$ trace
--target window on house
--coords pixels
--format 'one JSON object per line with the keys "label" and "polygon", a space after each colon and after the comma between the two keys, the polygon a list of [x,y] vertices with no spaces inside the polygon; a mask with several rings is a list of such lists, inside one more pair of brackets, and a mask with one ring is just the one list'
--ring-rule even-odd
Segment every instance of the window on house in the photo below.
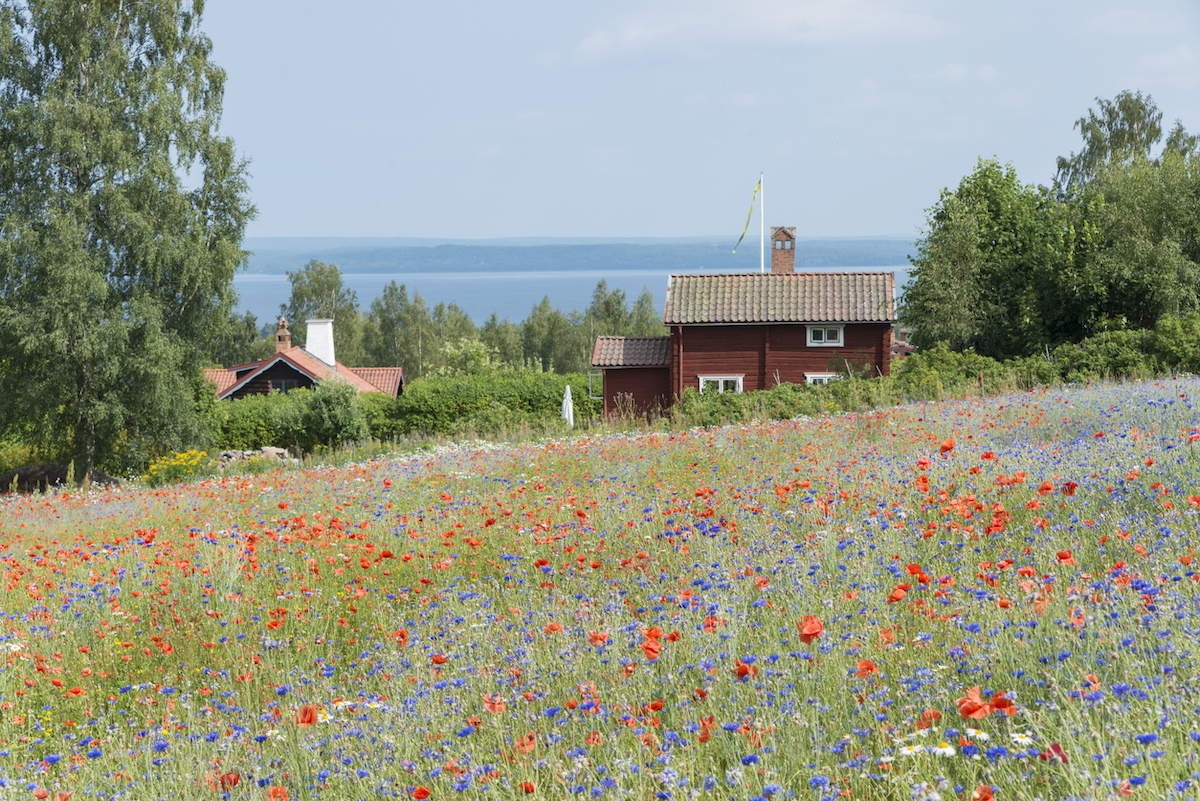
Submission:
{"label": "window on house", "polygon": [[706,393],[724,393],[728,392],[739,393],[743,391],[743,375],[705,376],[698,376],[701,394]]}
{"label": "window on house", "polygon": [[811,326],[807,327],[807,345],[811,347],[839,347],[843,345],[843,326]]}
{"label": "window on house", "polygon": [[812,385],[825,385],[840,378],[840,374],[836,373],[805,373],[806,383]]}
{"label": "window on house", "polygon": [[297,381],[294,379],[279,379],[271,381],[271,390],[285,394],[297,388]]}

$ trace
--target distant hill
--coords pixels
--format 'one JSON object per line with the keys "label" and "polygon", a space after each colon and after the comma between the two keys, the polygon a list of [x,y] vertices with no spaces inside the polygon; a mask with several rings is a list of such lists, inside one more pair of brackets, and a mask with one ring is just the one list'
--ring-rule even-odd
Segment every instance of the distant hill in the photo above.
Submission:
{"label": "distant hill", "polygon": [[[758,269],[760,259],[758,242],[745,242],[735,255],[730,249],[737,238],[621,239],[559,239],[447,240],[404,238],[249,238],[244,245],[251,253],[247,274],[276,274],[297,270],[311,259],[337,264],[344,273],[382,274],[467,272],[594,271],[656,270],[664,274],[684,272],[744,272]],[[797,242],[796,268],[876,267],[906,265],[914,243],[900,238],[868,237],[864,238],[802,238]]]}

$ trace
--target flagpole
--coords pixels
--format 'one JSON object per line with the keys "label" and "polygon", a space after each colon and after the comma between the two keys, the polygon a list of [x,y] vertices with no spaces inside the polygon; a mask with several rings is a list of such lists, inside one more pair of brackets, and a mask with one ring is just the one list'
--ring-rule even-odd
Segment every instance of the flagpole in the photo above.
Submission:
{"label": "flagpole", "polygon": [[763,173],[760,172],[760,239],[760,273],[765,273],[765,182]]}

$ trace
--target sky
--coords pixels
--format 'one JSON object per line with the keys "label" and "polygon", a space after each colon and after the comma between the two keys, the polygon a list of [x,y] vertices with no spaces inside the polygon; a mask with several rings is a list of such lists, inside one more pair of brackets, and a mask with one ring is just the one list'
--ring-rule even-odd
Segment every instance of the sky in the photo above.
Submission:
{"label": "sky", "polygon": [[1011,0],[1005,3],[950,0],[608,0],[604,3],[355,0],[338,4],[305,0],[209,0],[201,26],[214,43],[212,59],[228,73],[221,130],[250,161],[251,189],[259,213],[246,236],[511,238],[515,237],[675,237],[740,234],[760,172],[765,174],[766,225],[796,226],[799,236],[920,236],[927,209],[985,158],[1011,163],[1026,184],[1049,184],[1057,158],[1082,147],[1074,123],[1101,99],[1132,89],[1151,95],[1163,114],[1164,132],[1179,118],[1190,132],[1200,131],[1200,4],[1193,0]]}

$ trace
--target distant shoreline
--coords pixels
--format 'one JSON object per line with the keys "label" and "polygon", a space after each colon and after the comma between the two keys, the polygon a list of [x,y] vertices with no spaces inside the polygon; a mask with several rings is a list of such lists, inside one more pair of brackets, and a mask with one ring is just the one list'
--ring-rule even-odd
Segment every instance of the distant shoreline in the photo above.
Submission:
{"label": "distant shoreline", "polygon": [[[690,238],[636,242],[628,240],[541,240],[541,244],[529,244],[530,240],[507,240],[508,244],[495,244],[496,240],[418,240],[428,244],[395,244],[399,238],[248,238],[243,246],[251,252],[248,267],[234,279],[240,297],[239,310],[254,313],[261,325],[274,317],[291,294],[286,272],[299,270],[312,259],[339,265],[345,286],[355,291],[364,314],[389,281],[404,285],[410,296],[418,291],[429,306],[454,302],[479,325],[493,314],[520,323],[545,296],[563,313],[586,309],[598,281],[604,280],[610,290],[621,289],[631,304],[644,289],[652,291],[656,308],[662,308],[669,274],[696,272],[758,272],[761,259],[757,243],[744,243],[735,255],[731,250],[736,239]],[[896,272],[897,289],[907,282],[912,241],[886,237],[800,238],[796,250],[797,270],[888,270]]]}

